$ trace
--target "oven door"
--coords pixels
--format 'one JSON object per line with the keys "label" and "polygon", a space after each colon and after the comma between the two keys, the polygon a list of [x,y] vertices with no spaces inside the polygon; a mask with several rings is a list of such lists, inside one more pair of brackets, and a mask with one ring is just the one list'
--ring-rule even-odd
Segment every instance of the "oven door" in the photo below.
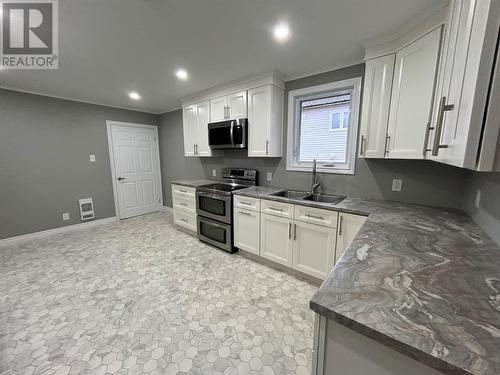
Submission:
{"label": "oven door", "polygon": [[227,251],[232,252],[233,250],[232,232],[232,228],[230,224],[221,223],[201,216],[197,216],[197,222],[198,238],[203,241]]}
{"label": "oven door", "polygon": [[232,215],[232,195],[227,195],[217,194],[201,191],[196,191],[196,206],[197,214],[208,218],[226,223],[231,225]]}

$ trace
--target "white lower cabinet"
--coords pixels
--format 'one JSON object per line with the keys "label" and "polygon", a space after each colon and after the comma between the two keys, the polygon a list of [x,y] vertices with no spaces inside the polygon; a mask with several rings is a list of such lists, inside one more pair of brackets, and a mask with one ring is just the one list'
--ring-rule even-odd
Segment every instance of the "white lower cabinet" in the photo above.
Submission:
{"label": "white lower cabinet", "polygon": [[174,218],[174,223],[186,229],[196,232],[197,230],[197,219],[195,199],[195,188],[176,185],[172,185],[173,214]]}
{"label": "white lower cabinet", "polygon": [[238,208],[234,208],[233,216],[234,224],[234,246],[238,247],[238,248],[252,253],[258,255],[260,254],[260,212]]}
{"label": "white lower cabinet", "polygon": [[339,213],[339,221],[337,231],[337,239],[336,248],[335,263],[339,260],[345,251],[351,243],[359,231],[366,220],[365,216],[343,213]]}
{"label": "white lower cabinet", "polygon": [[260,256],[275,262],[291,267],[292,265],[292,241],[291,236],[292,224],[292,220],[278,216],[265,214],[261,214]]}
{"label": "white lower cabinet", "polygon": [[293,233],[293,255],[292,268],[321,279],[325,278],[333,267],[335,260],[335,253],[336,233],[335,229],[328,227],[296,221],[295,220]]}

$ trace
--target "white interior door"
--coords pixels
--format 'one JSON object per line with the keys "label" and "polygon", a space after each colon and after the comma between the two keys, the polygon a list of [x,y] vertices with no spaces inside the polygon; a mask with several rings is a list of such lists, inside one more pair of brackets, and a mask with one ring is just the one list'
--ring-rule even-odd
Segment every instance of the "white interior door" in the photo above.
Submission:
{"label": "white interior door", "polygon": [[153,126],[117,123],[110,123],[109,130],[111,141],[112,156],[111,161],[113,169],[116,214],[121,219],[129,217],[158,211],[162,205],[162,199],[157,128]]}

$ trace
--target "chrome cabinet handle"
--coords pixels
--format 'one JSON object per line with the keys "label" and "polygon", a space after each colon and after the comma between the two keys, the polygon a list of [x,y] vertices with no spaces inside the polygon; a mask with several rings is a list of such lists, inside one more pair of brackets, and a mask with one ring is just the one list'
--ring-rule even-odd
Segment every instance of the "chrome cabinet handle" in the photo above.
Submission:
{"label": "chrome cabinet handle", "polygon": [[188,206],[186,205],[188,204],[184,203],[179,202],[178,204],[182,206]]}
{"label": "chrome cabinet handle", "polygon": [[387,134],[385,144],[385,148],[384,153],[386,157],[389,153],[389,149],[390,141],[391,137],[388,135]]}
{"label": "chrome cabinet handle", "polygon": [[436,129],[432,126],[430,120],[427,124],[426,129],[426,131],[424,139],[423,156],[425,156],[427,152],[432,151],[432,150],[428,148],[429,139],[430,135],[430,131]]}
{"label": "chrome cabinet handle", "polygon": [[227,106],[227,119],[230,119],[231,115],[230,117],[230,106]]}
{"label": "chrome cabinet handle", "polygon": [[292,237],[292,224],[290,221],[289,226],[289,231],[288,236],[290,240]]}
{"label": "chrome cabinet handle", "polygon": [[339,236],[341,236],[343,231],[342,229],[343,223],[343,217],[341,214],[340,218],[339,229]]}
{"label": "chrome cabinet handle", "polygon": [[318,216],[314,215],[306,214],[307,217],[320,220],[324,220],[324,217],[322,216]]}
{"label": "chrome cabinet handle", "polygon": [[360,153],[360,155],[364,155],[364,150],[365,136],[363,135],[361,135]]}
{"label": "chrome cabinet handle", "polygon": [[188,220],[183,218],[181,218],[181,221],[186,222],[188,222]]}
{"label": "chrome cabinet handle", "polygon": [[269,140],[266,140],[266,155],[270,154],[269,153]]}
{"label": "chrome cabinet handle", "polygon": [[448,145],[440,143],[444,119],[444,115],[446,111],[450,111],[454,109],[454,104],[446,104],[446,97],[443,96],[440,101],[438,116],[435,128],[435,132],[433,145],[432,152],[432,156],[437,156],[440,148],[447,148]]}
{"label": "chrome cabinet handle", "polygon": [[280,212],[283,212],[283,209],[280,209],[272,207],[268,207],[269,210]]}
{"label": "chrome cabinet handle", "polygon": [[252,216],[253,215],[249,212],[245,211],[239,211],[237,212],[248,216]]}
{"label": "chrome cabinet handle", "polygon": [[297,224],[294,224],[294,240],[298,239],[297,238]]}
{"label": "chrome cabinet handle", "polygon": [[241,204],[249,206],[253,206],[253,204],[248,202],[240,201],[240,205]]}

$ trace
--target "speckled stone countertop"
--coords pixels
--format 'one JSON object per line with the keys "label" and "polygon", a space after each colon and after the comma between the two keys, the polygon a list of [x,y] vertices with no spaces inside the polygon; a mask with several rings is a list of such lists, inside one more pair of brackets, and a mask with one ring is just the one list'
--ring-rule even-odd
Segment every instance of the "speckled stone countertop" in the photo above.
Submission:
{"label": "speckled stone countertop", "polygon": [[197,187],[214,183],[219,182],[215,180],[209,180],[201,179],[199,180],[180,180],[172,181],[171,183],[175,185],[179,185],[184,186],[196,188]]}
{"label": "speckled stone countertop", "polygon": [[354,198],[348,197],[335,206],[268,196],[281,189],[262,187],[239,190],[236,194],[285,201],[295,204],[304,204],[346,212],[369,215],[359,233],[311,300],[310,307],[315,311],[444,373],[451,374],[500,374],[500,249],[467,215],[458,211],[407,204]]}

